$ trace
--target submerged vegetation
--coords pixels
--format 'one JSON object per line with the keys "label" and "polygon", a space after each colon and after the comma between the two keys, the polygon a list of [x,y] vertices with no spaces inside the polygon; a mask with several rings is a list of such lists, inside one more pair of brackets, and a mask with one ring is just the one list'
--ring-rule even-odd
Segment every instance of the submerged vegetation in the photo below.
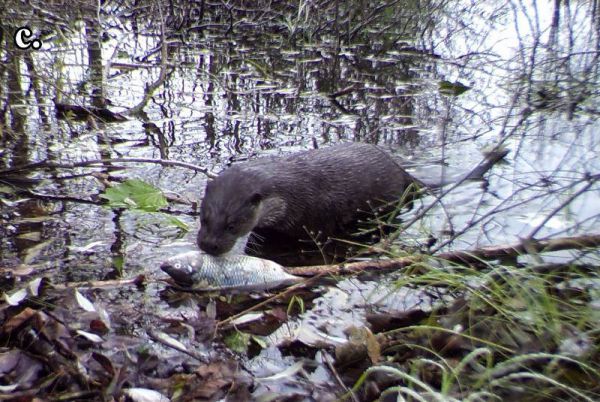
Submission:
{"label": "submerged vegetation", "polygon": [[[547,401],[600,399],[600,337],[599,224],[600,4],[596,1],[325,1],[102,1],[50,2],[5,0],[0,11],[0,322],[0,399],[5,400],[274,400]],[[278,155],[341,141],[372,142],[389,148],[421,182],[434,188],[383,217],[376,214],[375,244],[357,246],[356,259],[339,265],[288,268],[290,273],[307,277],[305,284],[272,294],[192,294],[175,288],[158,269],[162,260],[195,245],[197,205],[207,179],[229,164],[263,155]],[[510,152],[481,181],[468,181],[484,164],[488,154]]]}

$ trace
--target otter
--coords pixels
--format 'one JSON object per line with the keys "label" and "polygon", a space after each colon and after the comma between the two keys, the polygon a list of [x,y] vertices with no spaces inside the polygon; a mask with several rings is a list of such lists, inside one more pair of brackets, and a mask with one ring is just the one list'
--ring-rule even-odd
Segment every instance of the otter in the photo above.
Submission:
{"label": "otter", "polygon": [[269,255],[269,247],[276,243],[300,248],[299,242],[314,242],[315,238],[324,239],[335,237],[346,237],[355,228],[358,221],[373,214],[374,209],[387,204],[395,206],[412,184],[419,182],[408,173],[386,152],[378,146],[364,143],[344,143],[324,148],[305,151],[282,157],[266,157],[229,167],[207,184],[204,197],[201,204],[200,221],[201,225],[198,235],[198,246],[211,255],[222,255],[234,251],[243,253],[249,234],[255,235],[248,248],[249,253],[278,261],[277,255]]}

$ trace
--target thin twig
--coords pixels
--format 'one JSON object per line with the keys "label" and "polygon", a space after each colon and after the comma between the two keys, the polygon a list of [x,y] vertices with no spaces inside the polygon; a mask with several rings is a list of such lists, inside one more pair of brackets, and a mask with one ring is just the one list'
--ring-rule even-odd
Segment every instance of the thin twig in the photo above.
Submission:
{"label": "thin twig", "polygon": [[[68,163],[60,163],[45,161],[37,162],[0,171],[0,175],[19,171],[36,169],[49,168],[72,169],[78,167],[97,167],[95,165],[104,165],[112,163],[147,163],[158,164],[164,166],[175,166],[182,167],[205,174],[207,177],[212,179],[218,176],[216,174],[211,172],[207,169],[194,164],[178,161],[148,158],[113,158],[109,159],[99,159]],[[105,166],[97,166],[100,167],[107,167]]]}
{"label": "thin twig", "polygon": [[550,212],[538,226],[531,231],[527,238],[529,240],[533,239],[538,232],[547,224],[549,220],[557,214],[564,208],[567,206],[582,194],[586,192],[591,186],[595,184],[598,178],[591,177],[586,185],[578,191],[573,194],[564,201]]}
{"label": "thin twig", "polygon": [[322,350],[321,353],[323,360],[338,383],[344,390],[347,395],[349,395],[354,402],[359,402],[359,400],[352,389],[349,389],[344,383],[340,377],[337,371],[333,365],[326,351]]}
{"label": "thin twig", "polygon": [[302,282],[296,284],[289,287],[283,291],[272,296],[254,305],[235,315],[229,317],[217,323],[215,330],[224,326],[228,324],[232,321],[257,309],[279,298],[283,298],[294,291],[300,288],[307,287],[312,283],[323,276],[329,274],[326,272],[322,272],[316,274],[312,277]]}

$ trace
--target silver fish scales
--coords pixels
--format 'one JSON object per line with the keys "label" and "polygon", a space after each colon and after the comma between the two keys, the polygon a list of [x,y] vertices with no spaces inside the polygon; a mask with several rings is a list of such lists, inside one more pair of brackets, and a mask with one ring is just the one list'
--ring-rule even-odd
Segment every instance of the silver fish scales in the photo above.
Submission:
{"label": "silver fish scales", "polygon": [[195,250],[182,253],[169,258],[161,264],[161,269],[165,272],[178,284],[200,290],[264,290],[294,284],[300,282],[302,278],[288,274],[282,266],[272,261],[244,255],[214,256]]}

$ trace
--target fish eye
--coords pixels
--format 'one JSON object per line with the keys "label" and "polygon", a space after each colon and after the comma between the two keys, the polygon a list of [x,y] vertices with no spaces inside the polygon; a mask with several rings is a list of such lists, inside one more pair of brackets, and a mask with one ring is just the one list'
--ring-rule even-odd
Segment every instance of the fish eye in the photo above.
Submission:
{"label": "fish eye", "polygon": [[174,266],[175,269],[180,269],[181,267],[181,263],[177,262],[179,263],[175,263]]}

